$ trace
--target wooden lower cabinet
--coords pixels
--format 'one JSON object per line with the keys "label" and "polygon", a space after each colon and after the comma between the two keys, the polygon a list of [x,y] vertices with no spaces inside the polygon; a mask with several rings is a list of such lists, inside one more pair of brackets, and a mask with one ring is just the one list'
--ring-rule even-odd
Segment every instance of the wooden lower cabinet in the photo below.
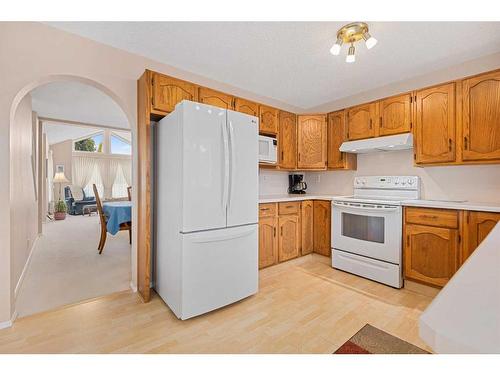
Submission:
{"label": "wooden lower cabinet", "polygon": [[460,258],[460,264],[463,264],[500,220],[500,213],[471,211],[465,211],[464,241]]}
{"label": "wooden lower cabinet", "polygon": [[314,205],[312,199],[307,201],[302,201],[301,204],[301,255],[306,255],[312,253],[314,249],[314,239],[313,235],[314,225],[313,220],[314,218],[313,213],[313,209]]}
{"label": "wooden lower cabinet", "polygon": [[313,216],[313,233],[314,252],[326,256],[330,256],[331,252],[331,201],[316,200],[314,201]]}
{"label": "wooden lower cabinet", "polygon": [[300,221],[298,215],[283,215],[278,218],[279,239],[278,242],[278,261],[281,262],[295,258],[299,256],[300,238]]}
{"label": "wooden lower cabinet", "polygon": [[277,235],[278,219],[276,216],[271,216],[267,217],[263,217],[259,218],[259,269],[270,266],[278,262],[278,237]]}

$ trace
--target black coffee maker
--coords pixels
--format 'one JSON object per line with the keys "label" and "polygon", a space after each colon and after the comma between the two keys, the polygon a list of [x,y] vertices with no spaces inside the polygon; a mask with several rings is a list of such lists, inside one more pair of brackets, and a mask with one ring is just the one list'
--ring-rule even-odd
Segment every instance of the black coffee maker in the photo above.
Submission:
{"label": "black coffee maker", "polygon": [[305,190],[307,189],[307,185],[303,180],[303,175],[301,174],[290,174],[289,177],[289,184],[288,193],[291,194],[306,194]]}

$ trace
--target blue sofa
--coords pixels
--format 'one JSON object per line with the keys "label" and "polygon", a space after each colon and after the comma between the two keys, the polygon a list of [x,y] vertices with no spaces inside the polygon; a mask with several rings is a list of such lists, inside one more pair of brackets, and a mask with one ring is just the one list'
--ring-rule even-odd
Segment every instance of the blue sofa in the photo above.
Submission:
{"label": "blue sofa", "polygon": [[67,185],[64,189],[65,201],[67,206],[68,214],[73,215],[82,215],[83,211],[83,207],[87,205],[96,204],[95,196],[86,196],[84,191],[82,188],[83,194],[83,200],[75,200],[72,195],[71,190]]}

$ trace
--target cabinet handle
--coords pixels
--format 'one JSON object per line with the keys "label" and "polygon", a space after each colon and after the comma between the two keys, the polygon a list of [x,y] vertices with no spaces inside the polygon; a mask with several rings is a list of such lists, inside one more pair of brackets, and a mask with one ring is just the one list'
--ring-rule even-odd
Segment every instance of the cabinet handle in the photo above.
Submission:
{"label": "cabinet handle", "polygon": [[468,148],[468,139],[466,135],[464,138],[464,149],[467,150]]}
{"label": "cabinet handle", "polygon": [[452,141],[450,137],[448,141],[449,145],[449,150],[451,153],[452,149]]}
{"label": "cabinet handle", "polygon": [[301,155],[299,151],[298,155],[298,159],[300,162],[301,159]]}
{"label": "cabinet handle", "polygon": [[286,208],[294,208],[294,206],[293,205],[290,205],[286,206]]}
{"label": "cabinet handle", "polygon": [[379,117],[379,126],[381,129],[382,125],[382,117]]}
{"label": "cabinet handle", "polygon": [[274,227],[273,230],[273,236],[276,237],[276,227]]}
{"label": "cabinet handle", "polygon": [[422,217],[421,218],[432,219],[436,219],[439,217],[435,215],[430,215],[422,214],[418,216]]}
{"label": "cabinet handle", "polygon": [[282,238],[283,234],[283,227],[281,227],[280,230],[280,235]]}
{"label": "cabinet handle", "polygon": [[411,236],[407,235],[407,246],[411,245],[410,244],[410,237]]}
{"label": "cabinet handle", "polygon": [[284,151],[282,151],[281,154],[281,160],[285,159],[284,158]]}
{"label": "cabinet handle", "polygon": [[369,126],[370,129],[372,129],[372,119],[370,119]]}
{"label": "cabinet handle", "polygon": [[267,211],[270,209],[268,208],[262,208],[259,210],[263,211]]}

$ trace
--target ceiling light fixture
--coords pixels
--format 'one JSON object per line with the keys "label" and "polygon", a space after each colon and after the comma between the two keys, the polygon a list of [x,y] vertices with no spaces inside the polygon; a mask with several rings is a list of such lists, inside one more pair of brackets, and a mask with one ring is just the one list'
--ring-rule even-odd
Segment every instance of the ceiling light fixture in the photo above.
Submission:
{"label": "ceiling light fixture", "polygon": [[354,22],[346,25],[339,29],[337,33],[337,39],[335,43],[329,51],[334,55],[340,55],[341,46],[344,44],[350,44],[347,57],[346,58],[346,62],[351,63],[355,61],[355,50],[354,43],[362,39],[364,40],[367,48],[370,49],[374,47],[377,43],[377,40],[369,34],[368,29],[368,25],[363,22]]}

